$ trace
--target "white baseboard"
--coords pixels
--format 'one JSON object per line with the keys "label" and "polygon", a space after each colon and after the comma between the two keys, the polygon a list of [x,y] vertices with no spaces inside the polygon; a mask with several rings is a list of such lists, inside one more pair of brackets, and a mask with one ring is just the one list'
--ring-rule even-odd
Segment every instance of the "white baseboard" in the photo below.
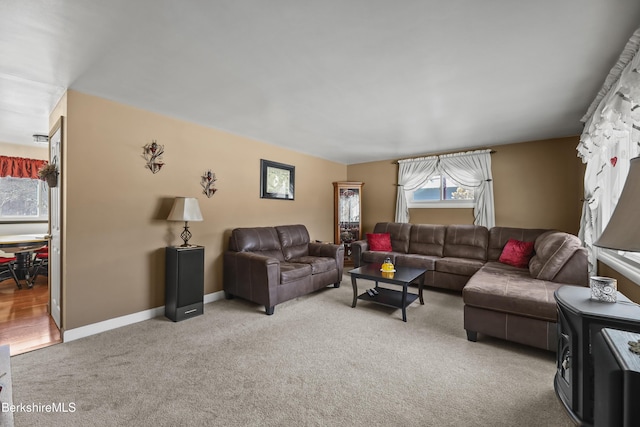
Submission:
{"label": "white baseboard", "polygon": [[[133,324],[139,322],[152,319],[156,317],[164,316],[166,307],[163,306],[107,320],[73,329],[62,331],[62,342],[68,342],[110,330]],[[224,298],[224,291],[218,291],[204,296],[203,302],[206,304],[217,301]]]}

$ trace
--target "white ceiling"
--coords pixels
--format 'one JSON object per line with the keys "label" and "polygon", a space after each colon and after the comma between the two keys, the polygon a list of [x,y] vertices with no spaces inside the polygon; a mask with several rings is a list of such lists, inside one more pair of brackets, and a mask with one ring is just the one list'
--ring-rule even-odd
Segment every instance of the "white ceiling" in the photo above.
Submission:
{"label": "white ceiling", "polygon": [[315,0],[0,0],[0,142],[31,144],[33,133],[47,133],[49,111],[68,88],[347,164],[580,134],[581,119],[634,30],[640,26],[640,0],[621,0]]}

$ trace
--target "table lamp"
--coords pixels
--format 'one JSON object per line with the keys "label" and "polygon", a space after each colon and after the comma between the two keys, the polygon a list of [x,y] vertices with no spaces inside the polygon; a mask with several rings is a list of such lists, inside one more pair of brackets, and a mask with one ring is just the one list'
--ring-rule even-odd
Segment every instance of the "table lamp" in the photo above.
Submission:
{"label": "table lamp", "polygon": [[188,221],[202,221],[203,219],[200,211],[198,202],[196,198],[176,197],[174,203],[167,219],[169,221],[185,221],[184,229],[180,235],[184,242],[180,247],[186,247],[190,246],[188,242],[192,235],[188,227]]}
{"label": "table lamp", "polygon": [[640,156],[630,160],[630,169],[624,186],[618,202],[612,215],[605,229],[594,244],[596,246],[611,249],[634,252],[640,252],[640,228],[638,226],[640,207]]}
{"label": "table lamp", "polygon": [[[594,244],[594,246],[610,249],[633,252],[640,252],[640,227],[638,227],[638,213],[640,209],[640,156],[630,160],[630,169],[624,186],[616,207],[605,229]],[[600,297],[595,298],[603,301],[616,302],[617,284],[615,279],[594,276],[590,282],[593,298],[594,292]]]}

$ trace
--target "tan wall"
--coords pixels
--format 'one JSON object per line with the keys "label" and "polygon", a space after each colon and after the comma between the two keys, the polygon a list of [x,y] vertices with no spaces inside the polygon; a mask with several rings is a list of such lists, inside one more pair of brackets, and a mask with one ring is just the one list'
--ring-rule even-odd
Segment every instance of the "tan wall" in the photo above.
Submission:
{"label": "tan wall", "polygon": [[[205,294],[222,290],[222,256],[230,230],[236,227],[304,223],[308,228],[312,239],[329,241],[333,239],[333,182],[346,179],[346,166],[230,134],[69,90],[67,94],[67,133],[63,187],[66,201],[63,287],[64,291],[65,330],[164,305],[164,246],[180,243],[181,223],[170,223],[165,220],[175,196],[198,197],[204,221],[189,223],[193,236],[191,243],[205,246]],[[260,158],[296,166],[295,201],[259,199]],[[141,148],[154,139],[165,148],[164,166],[158,174],[152,174],[145,166]],[[216,174],[218,191],[211,199],[201,194],[200,177],[209,168]]]}
{"label": "tan wall", "polygon": [[0,155],[14,157],[18,157],[35,159],[42,160],[48,160],[49,155],[48,146],[32,146],[9,143],[0,142]]}
{"label": "tan wall", "polygon": [[598,265],[598,275],[602,276],[615,278],[617,281],[617,287],[620,292],[633,301],[640,304],[640,286],[620,273],[599,260]]}
{"label": "tan wall", "polygon": [[[582,164],[576,155],[577,137],[564,138],[496,146],[492,159],[496,221],[499,226],[558,229],[576,234],[579,230],[582,190]],[[351,165],[347,169],[348,180],[366,182],[363,194],[363,230],[369,233],[378,221],[394,221],[398,165],[393,161],[381,161]],[[472,209],[410,209],[410,223],[473,224]]]}
{"label": "tan wall", "polygon": [[583,169],[582,164],[576,153],[579,137],[572,137],[500,146],[495,148],[497,152],[492,157],[496,211],[496,224],[503,226],[542,228],[551,228],[577,234],[579,229],[583,192]]}
{"label": "tan wall", "polygon": [[397,175],[397,165],[391,160],[356,164],[347,166],[347,180],[364,182],[361,199],[362,206],[361,215],[363,232],[371,232],[377,222],[389,221],[393,221],[395,217],[395,206]]}

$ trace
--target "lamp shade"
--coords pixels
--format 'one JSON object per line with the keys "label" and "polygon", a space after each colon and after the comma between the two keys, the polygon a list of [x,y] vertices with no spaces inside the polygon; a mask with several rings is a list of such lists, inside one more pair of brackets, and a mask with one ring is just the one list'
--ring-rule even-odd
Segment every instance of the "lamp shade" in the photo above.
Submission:
{"label": "lamp shade", "polygon": [[640,252],[640,228],[639,224],[640,218],[640,156],[630,160],[630,169],[624,186],[618,202],[612,215],[606,227],[594,245],[605,248],[634,252]]}
{"label": "lamp shade", "polygon": [[172,208],[167,219],[170,221],[202,221],[203,219],[200,211],[198,202],[196,198],[176,197]]}

